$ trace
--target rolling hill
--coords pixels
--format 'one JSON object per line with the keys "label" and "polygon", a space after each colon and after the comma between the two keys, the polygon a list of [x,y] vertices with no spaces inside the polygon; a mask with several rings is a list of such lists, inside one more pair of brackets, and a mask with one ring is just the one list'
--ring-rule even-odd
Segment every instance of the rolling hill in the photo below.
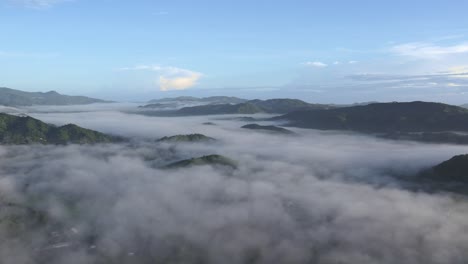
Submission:
{"label": "rolling hill", "polygon": [[268,125],[265,126],[256,124],[250,124],[242,126],[242,128],[246,129],[263,131],[264,132],[276,133],[281,134],[294,134],[294,132],[284,128],[276,126]]}
{"label": "rolling hill", "polygon": [[234,161],[226,157],[219,155],[209,155],[205,156],[189,159],[176,162],[170,164],[164,167],[166,169],[173,169],[190,167],[195,166],[201,166],[205,165],[218,166],[229,167],[235,169],[238,167],[237,162]]}
{"label": "rolling hill", "polygon": [[423,175],[426,177],[436,181],[453,182],[457,182],[461,183],[468,184],[468,154],[464,154],[466,155],[461,155],[455,156],[448,160],[443,162],[424,172]]}
{"label": "rolling hill", "polygon": [[117,137],[108,135],[95,131],[83,128],[73,124],[57,127],[43,122],[28,116],[16,116],[0,113],[0,144],[71,144],[83,144],[106,143],[122,141],[124,139]]}
{"label": "rolling hill", "polygon": [[190,134],[186,135],[178,135],[160,138],[157,142],[175,143],[184,142],[188,143],[203,142],[211,142],[216,141],[216,139],[209,137],[206,136],[202,134]]}

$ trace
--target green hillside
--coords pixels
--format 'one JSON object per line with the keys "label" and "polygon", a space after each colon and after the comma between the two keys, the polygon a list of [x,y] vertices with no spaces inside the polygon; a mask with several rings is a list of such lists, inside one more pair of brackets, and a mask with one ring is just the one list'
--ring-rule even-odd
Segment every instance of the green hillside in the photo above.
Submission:
{"label": "green hillside", "polygon": [[306,110],[293,112],[274,119],[286,120],[290,126],[308,128],[330,130],[349,130],[362,132],[381,133],[408,132],[431,132],[454,131],[468,131],[468,110],[461,107],[438,103],[422,102],[411,102],[407,103],[380,103],[358,106],[320,110]]}
{"label": "green hillside", "polygon": [[16,116],[0,113],[0,144],[30,144],[34,143],[47,144],[84,144],[105,143],[121,141],[122,139],[117,137],[108,135],[95,131],[87,129],[71,124],[59,127],[54,126],[28,116]]}
{"label": "green hillside", "polygon": [[218,166],[224,166],[232,168],[237,168],[237,162],[234,161],[226,157],[219,155],[206,155],[208,156],[204,156],[175,162],[165,166],[165,168],[170,169],[182,168],[186,167],[197,166],[207,165]]}
{"label": "green hillside", "polygon": [[214,138],[208,137],[202,134],[189,134],[187,135],[178,135],[166,137],[160,138],[162,139],[157,140],[157,142],[166,142],[170,143],[187,142],[209,142],[216,141]]}
{"label": "green hillside", "polygon": [[247,129],[263,131],[275,133],[284,134],[294,134],[294,132],[284,128],[270,125],[264,126],[256,124],[250,124],[242,126],[242,128]]}

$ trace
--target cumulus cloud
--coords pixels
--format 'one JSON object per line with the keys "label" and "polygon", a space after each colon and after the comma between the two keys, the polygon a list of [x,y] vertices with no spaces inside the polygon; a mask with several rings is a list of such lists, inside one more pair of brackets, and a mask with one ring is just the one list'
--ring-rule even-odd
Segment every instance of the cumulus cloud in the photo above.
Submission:
{"label": "cumulus cloud", "polygon": [[40,9],[49,8],[56,5],[61,3],[73,1],[74,0],[10,0],[10,2],[15,4],[30,8],[35,8]]}
{"label": "cumulus cloud", "polygon": [[393,47],[391,49],[392,52],[398,55],[418,58],[425,59],[430,59],[441,58],[448,55],[452,55],[468,53],[468,44],[464,43],[448,46],[442,46],[431,43],[425,42],[411,42],[413,43],[400,44]]}
{"label": "cumulus cloud", "polygon": [[180,90],[185,90],[195,86],[200,79],[204,74],[198,72],[186,69],[175,67],[170,66],[148,65],[137,65],[139,66],[121,68],[121,70],[143,70],[154,71],[159,75],[157,83],[161,91]]}
{"label": "cumulus cloud", "polygon": [[304,65],[313,67],[322,68],[327,67],[328,65],[322,62],[318,61],[315,61],[311,62],[307,62],[303,63]]}
{"label": "cumulus cloud", "polygon": [[[468,206],[464,198],[442,193],[414,192],[404,187],[404,178],[394,178],[392,173],[405,176],[465,151],[465,147],[445,145],[432,145],[387,141],[361,135],[294,129],[299,135],[295,137],[257,133],[240,129],[244,122],[227,120],[225,116],[178,118],[164,118],[134,115],[104,109],[93,112],[45,111],[28,108],[32,115],[54,124],[72,122],[94,129],[135,137],[131,143],[90,146],[0,146],[0,201],[7,204],[0,213],[0,218],[10,213],[20,218],[24,210],[36,210],[46,215],[47,223],[32,223],[18,230],[20,237],[10,230],[14,222],[0,221],[0,255],[3,263],[111,263],[311,263],[325,264],[338,263],[430,263],[462,263],[468,256],[467,218]],[[208,166],[168,171],[157,168],[175,160],[212,153],[225,155],[239,161],[239,169],[235,171],[216,169]],[[153,141],[156,137],[197,131],[220,140],[215,144],[158,144]],[[216,126],[201,125],[207,121],[216,122]],[[27,204],[28,208],[10,206]]]}
{"label": "cumulus cloud", "polygon": [[177,71],[171,74],[167,75],[161,75],[159,78],[159,83],[161,91],[178,90],[184,90],[192,87],[197,84],[197,80],[198,81],[202,75],[200,73],[181,69],[177,69]]}

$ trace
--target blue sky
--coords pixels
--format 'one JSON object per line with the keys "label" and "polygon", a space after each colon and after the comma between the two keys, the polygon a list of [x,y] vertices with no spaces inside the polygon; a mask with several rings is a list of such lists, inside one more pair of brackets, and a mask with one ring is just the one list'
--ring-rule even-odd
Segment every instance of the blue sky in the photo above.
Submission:
{"label": "blue sky", "polygon": [[456,103],[468,103],[468,6],[468,1],[293,1],[244,1],[132,0],[0,0],[0,86],[31,91],[55,90],[67,94],[80,94],[118,100],[137,100],[184,95],[206,96],[211,95],[230,95],[251,98],[293,97],[313,102],[332,103],[347,103],[367,101],[400,101],[423,100]]}

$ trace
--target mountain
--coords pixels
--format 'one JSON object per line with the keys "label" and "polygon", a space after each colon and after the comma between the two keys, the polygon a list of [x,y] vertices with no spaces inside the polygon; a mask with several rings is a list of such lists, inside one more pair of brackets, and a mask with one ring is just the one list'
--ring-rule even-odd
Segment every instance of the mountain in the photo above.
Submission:
{"label": "mountain", "polygon": [[468,131],[468,110],[460,107],[440,103],[420,102],[409,102],[407,103],[378,103],[360,106],[337,108],[321,110],[306,110],[296,111],[273,119],[284,120],[291,126],[306,128],[329,130],[346,130],[375,133],[418,132]]}
{"label": "mountain", "polygon": [[459,155],[452,158],[424,172],[423,175],[433,180],[440,181],[446,181],[463,183],[468,184],[468,154],[463,155]]}
{"label": "mountain", "polygon": [[181,96],[179,97],[170,98],[154,99],[147,102],[150,104],[162,103],[175,102],[194,101],[196,101],[200,100],[199,98],[190,96]]}
{"label": "mountain", "polygon": [[159,142],[175,143],[182,142],[209,142],[216,141],[214,138],[208,137],[202,134],[191,134],[187,135],[177,135],[168,137],[164,137],[156,141]]}
{"label": "mountain", "polygon": [[26,92],[12,89],[8,88],[0,88],[0,105],[11,106],[20,106],[43,105],[75,105],[97,103],[108,103],[108,101],[81,96],[72,96],[62,95],[54,91],[44,92]]}
{"label": "mountain", "polygon": [[[140,114],[155,116],[184,116],[207,115],[241,114],[273,113],[283,114],[300,110],[307,110],[328,109],[332,106],[319,104],[312,104],[296,99],[280,99],[258,100],[259,99],[236,104],[207,104],[184,107],[177,110],[162,111],[165,107],[159,103],[152,105],[143,106],[139,108],[145,109],[150,108],[157,109],[160,111],[139,111]],[[210,97],[214,99],[219,97]],[[160,99],[164,101],[169,99]]]}
{"label": "mountain", "polygon": [[448,132],[406,132],[408,133],[402,132],[395,132],[384,134],[379,136],[383,138],[395,140],[406,140],[423,142],[430,143],[444,143],[453,144],[468,145],[468,133],[464,133],[454,132],[446,131]]}
{"label": "mountain", "polygon": [[296,99],[278,99],[260,100],[255,100],[247,101],[263,110],[263,112],[268,113],[276,113],[280,114],[283,113],[287,113],[300,110],[313,109],[328,109],[329,107],[328,105],[316,104],[312,104]]}
{"label": "mountain", "polygon": [[169,103],[186,102],[186,103],[191,102],[195,102],[209,104],[237,104],[242,103],[247,101],[246,99],[236,98],[238,97],[219,96],[215,96],[200,98],[189,96],[183,96],[179,97],[171,98],[166,98],[150,100],[147,104],[165,104]]}
{"label": "mountain", "polygon": [[[161,115],[178,116],[205,115],[239,114],[273,113],[288,113],[294,111],[308,109],[326,109],[331,108],[327,105],[315,104],[310,104],[300,100],[294,99],[271,99],[269,100],[253,100],[237,104],[213,104],[185,107],[175,111],[160,112]],[[147,114],[158,115],[158,113],[149,113]]]}
{"label": "mountain", "polygon": [[249,100],[245,99],[239,98],[238,97],[220,96],[210,96],[212,97],[208,97],[202,98],[199,100],[202,102],[206,102],[212,104],[236,104],[243,103]]}
{"label": "mountain", "polygon": [[179,106],[175,103],[153,103],[145,105],[141,106],[138,106],[138,108],[143,109],[167,109],[176,108]]}
{"label": "mountain", "polygon": [[295,133],[287,129],[280,127],[270,125],[266,126],[264,126],[256,124],[249,124],[247,125],[242,126],[242,128],[247,129],[264,131],[269,132],[284,134],[293,134]]}
{"label": "mountain", "polygon": [[229,167],[235,169],[237,168],[237,163],[234,161],[226,157],[219,155],[207,155],[209,156],[204,156],[175,162],[166,166],[165,167],[165,168],[170,169],[181,168],[195,166],[209,165],[216,166],[224,166]]}
{"label": "mountain", "polygon": [[253,104],[249,103],[243,103],[239,104],[234,105],[230,104],[206,105],[189,107],[185,107],[175,112],[176,115],[184,116],[193,115],[210,115],[233,114],[254,114],[264,112],[261,108]]}
{"label": "mountain", "polygon": [[30,144],[34,143],[47,144],[66,144],[70,143],[75,144],[85,144],[104,143],[117,142],[122,140],[121,138],[104,134],[99,132],[87,129],[71,124],[59,127],[54,126],[28,116],[16,116],[0,113],[0,144]]}
{"label": "mountain", "polygon": [[468,108],[468,104],[464,104],[462,105],[459,106],[463,108]]}

